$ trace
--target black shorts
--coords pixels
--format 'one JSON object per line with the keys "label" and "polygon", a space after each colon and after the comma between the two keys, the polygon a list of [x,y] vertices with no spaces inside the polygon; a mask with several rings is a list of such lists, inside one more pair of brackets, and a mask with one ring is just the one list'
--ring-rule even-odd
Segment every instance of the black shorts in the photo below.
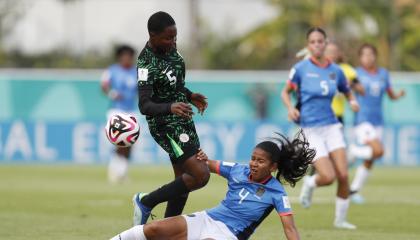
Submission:
{"label": "black shorts", "polygon": [[182,124],[176,125],[174,124],[162,125],[154,127],[149,126],[150,132],[155,141],[168,153],[172,164],[178,164],[182,163],[193,155],[197,154],[200,147],[200,145],[197,133],[195,127],[193,123],[186,124]]}

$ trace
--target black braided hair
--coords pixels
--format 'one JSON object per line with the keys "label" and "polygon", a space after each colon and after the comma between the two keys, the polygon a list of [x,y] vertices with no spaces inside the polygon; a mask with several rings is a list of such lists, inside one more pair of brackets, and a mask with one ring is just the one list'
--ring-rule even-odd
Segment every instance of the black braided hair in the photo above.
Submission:
{"label": "black braided hair", "polygon": [[268,152],[271,156],[271,161],[277,163],[278,169],[276,175],[276,179],[282,182],[287,182],[293,187],[304,176],[316,153],[314,149],[309,148],[309,143],[304,135],[302,130],[300,130],[291,141],[282,134],[276,132],[277,137],[270,138],[270,141],[266,141],[259,144],[256,147]]}

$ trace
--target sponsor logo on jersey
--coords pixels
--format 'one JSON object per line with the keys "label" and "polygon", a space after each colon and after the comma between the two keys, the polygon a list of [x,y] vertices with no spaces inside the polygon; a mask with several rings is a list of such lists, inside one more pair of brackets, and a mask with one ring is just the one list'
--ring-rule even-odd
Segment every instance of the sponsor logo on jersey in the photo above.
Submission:
{"label": "sponsor logo on jersey", "polygon": [[316,78],[320,77],[319,74],[315,73],[307,73],[306,76],[312,78]]}

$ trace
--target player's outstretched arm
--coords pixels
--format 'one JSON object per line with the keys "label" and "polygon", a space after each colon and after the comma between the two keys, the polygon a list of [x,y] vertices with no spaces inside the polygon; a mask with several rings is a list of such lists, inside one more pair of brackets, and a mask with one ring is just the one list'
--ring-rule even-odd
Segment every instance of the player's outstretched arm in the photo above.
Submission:
{"label": "player's outstretched arm", "polygon": [[405,89],[401,90],[397,93],[391,88],[390,87],[387,91],[387,93],[390,99],[393,100],[397,100],[402,97],[405,96]]}
{"label": "player's outstretched arm", "polygon": [[281,93],[281,98],[284,104],[288,110],[288,116],[289,120],[297,121],[299,119],[300,115],[299,111],[293,106],[289,95],[294,89],[292,85],[287,83],[283,89]]}
{"label": "player's outstretched arm", "polygon": [[284,232],[288,240],[299,240],[300,238],[298,231],[294,223],[293,215],[287,215],[285,216],[281,216],[281,221],[283,225]]}
{"label": "player's outstretched arm", "polygon": [[208,159],[208,157],[204,152],[201,148],[197,154],[197,159],[201,161],[206,161],[209,168],[210,172],[214,173],[218,173],[218,169],[220,164],[220,161],[216,160],[212,160]]}

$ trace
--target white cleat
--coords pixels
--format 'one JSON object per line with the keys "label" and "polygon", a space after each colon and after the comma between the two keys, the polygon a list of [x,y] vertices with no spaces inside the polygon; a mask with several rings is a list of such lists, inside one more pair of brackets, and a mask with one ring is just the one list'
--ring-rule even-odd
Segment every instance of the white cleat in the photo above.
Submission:
{"label": "white cleat", "polygon": [[358,228],[354,225],[346,221],[335,221],[334,223],[334,227],[340,229],[354,230]]}
{"label": "white cleat", "polygon": [[307,183],[310,177],[306,176],[305,175],[301,191],[299,198],[299,201],[303,207],[304,208],[309,208],[311,205],[312,201],[312,197],[314,188],[313,187],[309,187]]}
{"label": "white cleat", "polygon": [[351,201],[355,204],[361,205],[365,203],[365,200],[363,196],[358,193],[355,193],[350,196]]}

